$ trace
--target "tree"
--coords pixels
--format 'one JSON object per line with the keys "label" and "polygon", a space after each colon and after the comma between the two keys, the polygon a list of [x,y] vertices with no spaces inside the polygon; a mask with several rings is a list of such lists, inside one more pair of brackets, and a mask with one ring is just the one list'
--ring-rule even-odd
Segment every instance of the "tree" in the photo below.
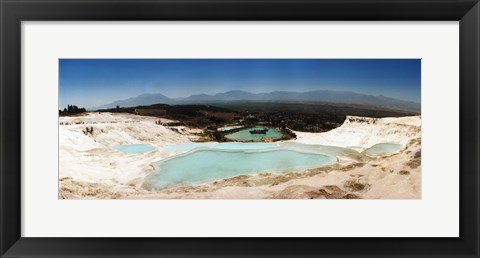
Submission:
{"label": "tree", "polygon": [[79,114],[87,111],[86,110],[85,108],[79,108],[78,106],[74,105],[67,105],[67,107],[62,111],[60,111],[60,114],[63,115],[70,115]]}
{"label": "tree", "polygon": [[222,135],[218,132],[216,131],[212,133],[212,135],[214,139],[220,141],[222,139]]}

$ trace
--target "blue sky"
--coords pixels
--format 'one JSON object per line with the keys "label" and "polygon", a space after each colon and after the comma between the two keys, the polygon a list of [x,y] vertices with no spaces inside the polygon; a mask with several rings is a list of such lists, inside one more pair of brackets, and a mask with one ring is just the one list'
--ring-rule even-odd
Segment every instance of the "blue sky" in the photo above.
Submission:
{"label": "blue sky", "polygon": [[351,91],[373,95],[381,95],[420,103],[421,85],[421,59],[416,59],[59,59],[59,108],[63,109],[68,103],[83,107],[93,107],[136,96],[145,93],[160,93],[168,97],[185,97],[195,94],[212,94],[234,90],[242,90],[255,93],[277,91],[293,91],[302,92],[316,90],[328,90]]}

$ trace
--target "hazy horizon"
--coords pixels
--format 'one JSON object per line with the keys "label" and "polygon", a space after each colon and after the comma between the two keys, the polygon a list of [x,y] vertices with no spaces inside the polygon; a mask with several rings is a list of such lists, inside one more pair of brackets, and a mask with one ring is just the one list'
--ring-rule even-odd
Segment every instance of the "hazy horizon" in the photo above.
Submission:
{"label": "hazy horizon", "polygon": [[161,94],[171,98],[184,98],[193,95],[204,94],[213,95],[238,90],[257,94],[276,91],[307,92],[319,90],[346,91],[376,96],[382,96],[413,102],[420,103],[421,81],[421,59],[416,59],[59,59],[59,108],[62,109],[70,104],[88,108],[100,106],[116,101],[136,97],[143,94]]}

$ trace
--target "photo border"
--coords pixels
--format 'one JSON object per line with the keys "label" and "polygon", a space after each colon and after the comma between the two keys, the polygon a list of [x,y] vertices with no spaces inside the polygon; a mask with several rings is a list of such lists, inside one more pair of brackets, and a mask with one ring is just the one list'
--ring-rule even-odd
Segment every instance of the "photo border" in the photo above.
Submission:
{"label": "photo border", "polygon": [[[478,214],[479,200],[479,121],[480,5],[477,0],[370,0],[336,0],[275,0],[138,0],[0,0],[1,33],[0,58],[0,208],[0,257],[71,257],[75,256],[90,257],[138,257],[143,256],[156,257],[179,256],[200,257],[223,256],[227,257],[262,256],[295,257],[305,256],[326,257],[370,257],[374,256],[389,257],[424,256],[461,257],[479,257],[479,218]],[[373,21],[396,20],[408,21],[417,20],[460,20],[460,231],[460,238],[29,238],[21,237],[21,83],[21,21],[62,21],[203,20],[280,20],[284,21],[303,20],[351,20]]]}

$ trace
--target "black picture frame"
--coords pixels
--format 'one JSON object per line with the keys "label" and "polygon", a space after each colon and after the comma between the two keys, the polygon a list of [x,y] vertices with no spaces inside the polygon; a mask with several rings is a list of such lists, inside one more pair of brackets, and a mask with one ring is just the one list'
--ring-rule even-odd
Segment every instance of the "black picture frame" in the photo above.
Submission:
{"label": "black picture frame", "polygon": [[[0,58],[0,213],[0,257],[7,257],[310,257],[479,257],[479,134],[480,4],[475,0],[175,0],[0,0],[1,35]],[[45,21],[55,21],[208,20],[276,20],[291,21],[295,20],[404,21],[459,21],[460,27],[460,224],[460,237],[456,238],[27,238],[21,236],[21,28],[21,21]]]}

